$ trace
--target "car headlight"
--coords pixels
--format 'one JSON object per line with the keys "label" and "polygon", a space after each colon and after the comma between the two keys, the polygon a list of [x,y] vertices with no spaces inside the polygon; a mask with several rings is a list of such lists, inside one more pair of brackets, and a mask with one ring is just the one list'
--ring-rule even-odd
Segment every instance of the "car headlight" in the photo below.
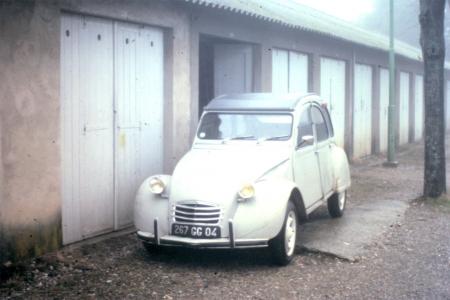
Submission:
{"label": "car headlight", "polygon": [[247,184],[243,186],[238,193],[239,197],[243,200],[247,200],[253,197],[254,197],[255,191],[254,186],[250,184]]}
{"label": "car headlight", "polygon": [[151,192],[155,194],[162,194],[165,188],[166,187],[164,182],[159,178],[158,177],[154,177],[150,179],[149,184]]}

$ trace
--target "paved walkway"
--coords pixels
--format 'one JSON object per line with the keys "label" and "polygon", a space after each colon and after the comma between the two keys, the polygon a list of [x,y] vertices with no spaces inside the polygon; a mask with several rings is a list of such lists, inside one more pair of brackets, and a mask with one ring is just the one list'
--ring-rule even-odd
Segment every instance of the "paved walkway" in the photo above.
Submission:
{"label": "paved walkway", "polygon": [[349,208],[343,217],[338,219],[333,219],[327,216],[317,215],[304,225],[299,235],[299,241],[298,246],[312,252],[320,252],[331,255],[351,261],[358,261],[366,254],[370,245],[383,238],[383,234],[391,227],[401,222],[406,211],[409,205],[407,201],[392,200],[394,201],[386,201],[368,202]]}

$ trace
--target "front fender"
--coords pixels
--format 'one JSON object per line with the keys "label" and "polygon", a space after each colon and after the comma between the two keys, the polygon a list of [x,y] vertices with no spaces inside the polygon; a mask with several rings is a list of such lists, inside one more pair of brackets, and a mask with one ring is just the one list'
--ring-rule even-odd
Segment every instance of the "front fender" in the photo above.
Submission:
{"label": "front fender", "polygon": [[167,175],[156,175],[167,185],[162,195],[156,195],[151,192],[150,188],[149,181],[153,176],[149,177],[143,182],[138,190],[135,200],[134,217],[135,226],[138,231],[142,231],[154,234],[154,221],[157,217],[159,231],[165,233],[169,232],[169,222],[168,218],[169,214],[169,201],[171,176]]}
{"label": "front fender", "polygon": [[296,188],[295,184],[291,181],[279,178],[274,179],[269,179],[258,181],[255,185],[255,196],[251,199],[239,203],[233,220],[234,224],[235,235],[239,238],[260,239],[274,238],[280,231],[284,222],[288,202],[293,189]]}

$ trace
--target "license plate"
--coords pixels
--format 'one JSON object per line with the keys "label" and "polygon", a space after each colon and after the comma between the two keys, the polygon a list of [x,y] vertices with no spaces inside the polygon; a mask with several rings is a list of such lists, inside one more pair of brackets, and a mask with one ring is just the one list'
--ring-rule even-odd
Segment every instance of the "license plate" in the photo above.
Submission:
{"label": "license plate", "polygon": [[212,239],[221,237],[220,227],[218,226],[191,225],[181,224],[172,224],[172,235],[184,237],[196,238],[201,239]]}

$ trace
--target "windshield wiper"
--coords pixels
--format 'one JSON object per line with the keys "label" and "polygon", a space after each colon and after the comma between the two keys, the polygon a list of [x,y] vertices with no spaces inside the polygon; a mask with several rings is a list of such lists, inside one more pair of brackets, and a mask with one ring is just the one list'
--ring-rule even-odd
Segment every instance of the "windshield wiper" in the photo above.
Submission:
{"label": "windshield wiper", "polygon": [[255,136],[251,135],[247,136],[238,136],[230,138],[229,140],[243,140],[256,139]]}
{"label": "windshield wiper", "polygon": [[277,136],[269,137],[262,140],[264,141],[268,141],[279,140],[288,138],[291,136],[286,135],[284,136]]}

